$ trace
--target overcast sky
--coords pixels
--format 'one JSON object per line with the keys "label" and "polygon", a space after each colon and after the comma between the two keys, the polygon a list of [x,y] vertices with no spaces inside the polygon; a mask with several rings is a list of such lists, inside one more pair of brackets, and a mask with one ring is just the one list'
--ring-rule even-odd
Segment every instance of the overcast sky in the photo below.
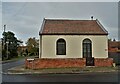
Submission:
{"label": "overcast sky", "polygon": [[[6,24],[7,26],[6,31],[10,31],[14,32],[17,38],[23,40],[25,43],[29,37],[34,37],[39,38],[39,30],[40,30],[43,19],[44,18],[66,18],[75,19],[86,20],[90,20],[90,16],[94,16],[94,19],[98,19],[105,28],[109,33],[109,38],[114,38],[118,39],[118,3],[116,2],[75,2],[52,2],[54,3],[46,2],[9,2],[3,2],[2,5],[2,25]],[[0,29],[0,33],[4,32],[3,31],[3,26],[1,31]],[[2,35],[1,36],[2,38]]]}

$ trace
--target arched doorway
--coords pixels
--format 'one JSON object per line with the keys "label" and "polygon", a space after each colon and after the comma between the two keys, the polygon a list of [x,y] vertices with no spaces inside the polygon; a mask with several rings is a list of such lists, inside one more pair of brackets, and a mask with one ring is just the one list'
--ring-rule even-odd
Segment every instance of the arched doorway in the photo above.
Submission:
{"label": "arched doorway", "polygon": [[92,56],[92,41],[91,40],[87,38],[88,39],[84,39],[83,42],[83,58],[86,58],[86,66],[93,66],[94,64],[94,58]]}
{"label": "arched doorway", "polygon": [[85,58],[90,57],[88,58],[92,57],[92,43],[90,39],[84,39],[83,42],[83,58]]}

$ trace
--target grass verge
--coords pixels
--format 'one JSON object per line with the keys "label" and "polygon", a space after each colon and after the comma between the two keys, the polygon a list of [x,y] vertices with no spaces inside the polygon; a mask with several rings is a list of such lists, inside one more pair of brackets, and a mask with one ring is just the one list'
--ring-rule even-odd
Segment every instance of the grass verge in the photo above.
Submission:
{"label": "grass verge", "polygon": [[74,67],[68,68],[70,67],[62,68],[50,68],[36,69],[37,70],[31,69],[26,69],[25,66],[19,66],[14,68],[10,70],[8,70],[12,73],[16,73],[31,74],[46,74],[50,73],[54,74],[61,73],[79,73],[94,72],[117,72],[118,71],[118,67],[85,67],[77,68],[79,67]]}

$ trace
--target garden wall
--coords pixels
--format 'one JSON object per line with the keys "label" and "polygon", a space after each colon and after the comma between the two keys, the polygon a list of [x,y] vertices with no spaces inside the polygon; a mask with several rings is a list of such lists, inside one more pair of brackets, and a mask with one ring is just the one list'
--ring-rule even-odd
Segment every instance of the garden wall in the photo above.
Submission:
{"label": "garden wall", "polygon": [[38,69],[41,68],[55,68],[68,67],[84,67],[86,63],[86,59],[85,58],[71,59],[67,58],[69,59],[36,59],[32,60],[26,59],[25,64],[27,69],[28,68]]}
{"label": "garden wall", "polygon": [[[74,58],[60,59],[45,59],[41,58],[43,59],[36,58],[34,59],[26,59],[25,62],[25,67],[30,69],[34,69],[47,68],[57,68],[72,67],[85,67],[86,65],[86,58]],[[94,61],[95,64],[93,65],[98,66],[112,66],[113,60],[112,58],[102,59],[104,58],[100,59],[101,58],[95,58]]]}
{"label": "garden wall", "polygon": [[94,64],[96,67],[103,66],[101,67],[108,66],[112,66],[113,64],[113,59],[111,58],[95,58],[94,60]]}

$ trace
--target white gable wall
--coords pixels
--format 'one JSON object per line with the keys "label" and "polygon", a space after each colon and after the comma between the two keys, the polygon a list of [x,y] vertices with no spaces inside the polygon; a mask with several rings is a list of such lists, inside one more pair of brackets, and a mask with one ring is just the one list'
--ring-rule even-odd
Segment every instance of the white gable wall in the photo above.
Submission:
{"label": "white gable wall", "polygon": [[[83,52],[82,48],[83,50],[82,45],[82,43],[84,39],[89,38],[92,42],[92,57],[97,58],[107,58],[108,56],[108,48],[107,35],[42,35],[42,44],[41,42],[39,43],[43,46],[39,47],[42,49],[40,49],[41,55],[40,53],[39,57],[44,58],[83,58],[83,57],[82,53],[83,54],[82,50]],[[63,38],[66,42],[66,55],[56,55],[56,43],[59,38]]]}

